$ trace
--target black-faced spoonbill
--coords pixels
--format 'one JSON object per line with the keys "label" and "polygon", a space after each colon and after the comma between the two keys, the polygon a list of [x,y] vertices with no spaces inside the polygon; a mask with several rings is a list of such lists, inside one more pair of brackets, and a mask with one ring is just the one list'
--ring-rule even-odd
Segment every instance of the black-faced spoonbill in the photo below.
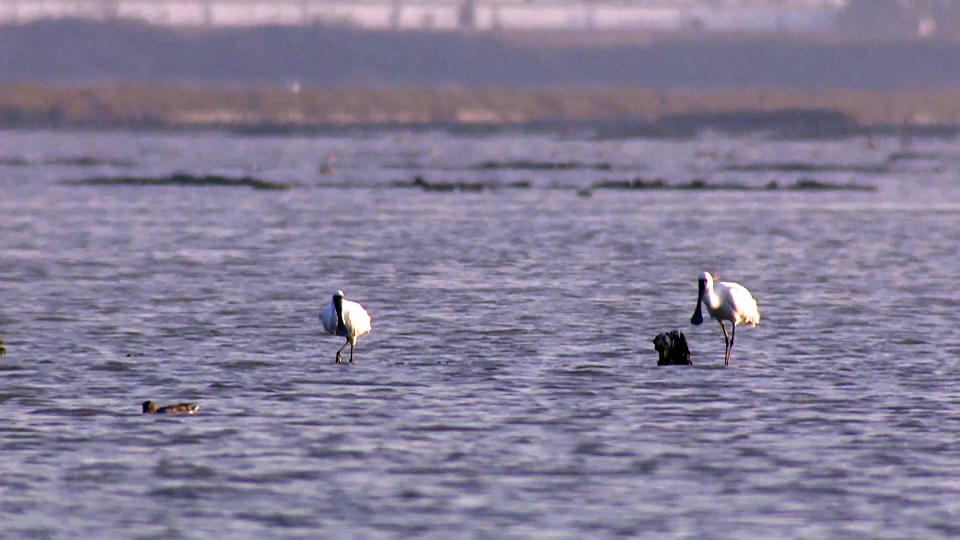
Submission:
{"label": "black-faced spoonbill", "polygon": [[[738,324],[745,323],[755,326],[759,323],[760,318],[756,301],[748,290],[738,283],[715,281],[716,277],[704,271],[699,278],[699,290],[696,308],[691,320],[692,325],[700,325],[703,321],[701,310],[701,303],[705,306],[711,318],[718,320],[723,330],[726,345],[725,350],[725,366],[730,364],[735,336],[735,329]],[[729,338],[723,321],[731,321],[732,329]]]}
{"label": "black-faced spoonbill", "polygon": [[336,363],[342,363],[341,355],[344,348],[349,344],[351,348],[349,362],[352,363],[354,349],[360,336],[369,333],[372,329],[370,316],[360,304],[345,299],[343,290],[336,290],[333,295],[330,303],[325,306],[321,312],[319,318],[324,328],[328,333],[346,338],[345,342],[337,352]]}

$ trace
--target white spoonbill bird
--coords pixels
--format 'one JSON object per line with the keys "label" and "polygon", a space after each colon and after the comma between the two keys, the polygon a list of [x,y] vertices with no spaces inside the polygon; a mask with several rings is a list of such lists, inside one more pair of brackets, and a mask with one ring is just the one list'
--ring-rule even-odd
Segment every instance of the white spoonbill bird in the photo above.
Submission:
{"label": "white spoonbill bird", "polygon": [[349,362],[352,363],[354,348],[358,341],[359,337],[370,332],[372,328],[370,315],[360,304],[345,299],[343,290],[338,290],[333,293],[331,301],[322,310],[319,317],[324,328],[328,333],[346,338],[345,342],[337,352],[336,363],[342,363],[341,353],[349,343],[350,347],[350,355]]}
{"label": "white spoonbill bird", "polygon": [[[735,329],[738,324],[745,323],[755,326],[759,323],[760,316],[758,310],[757,302],[746,288],[737,283],[716,281],[717,277],[704,271],[699,278],[699,292],[695,311],[691,319],[692,325],[700,325],[703,321],[701,309],[701,303],[705,306],[710,317],[718,321],[723,331],[726,345],[725,350],[725,366],[730,364],[735,336]],[[729,338],[723,321],[731,321],[732,329]]]}

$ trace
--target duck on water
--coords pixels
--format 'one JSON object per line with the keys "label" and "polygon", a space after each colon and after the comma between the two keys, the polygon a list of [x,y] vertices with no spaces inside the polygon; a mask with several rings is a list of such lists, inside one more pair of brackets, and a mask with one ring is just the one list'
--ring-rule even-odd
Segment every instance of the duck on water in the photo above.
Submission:
{"label": "duck on water", "polygon": [[142,408],[142,414],[149,414],[182,415],[192,415],[196,413],[199,407],[198,403],[182,403],[160,407],[153,401],[143,401]]}

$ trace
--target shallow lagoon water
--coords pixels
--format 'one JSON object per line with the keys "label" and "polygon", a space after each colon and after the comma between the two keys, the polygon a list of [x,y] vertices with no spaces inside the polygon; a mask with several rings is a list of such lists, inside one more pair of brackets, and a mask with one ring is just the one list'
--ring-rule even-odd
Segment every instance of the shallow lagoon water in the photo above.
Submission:
{"label": "shallow lagoon water", "polygon": [[[954,282],[960,273],[956,236],[960,207],[960,158],[955,141],[917,140],[906,155],[897,140],[788,141],[709,134],[687,141],[617,140],[507,132],[470,136],[434,131],[359,132],[319,137],[244,137],[221,133],[160,133],[13,131],[0,136],[0,330],[8,352],[0,360],[0,521],[5,537],[531,537],[948,537],[960,534],[960,359]],[[723,369],[723,338],[715,321],[691,328],[697,274],[705,269],[748,286],[760,303],[761,325],[739,331],[732,368]],[[773,192],[618,190],[577,191],[602,180],[639,177],[686,181],[789,184],[800,178],[877,186],[877,191]],[[336,287],[369,309],[375,330],[361,340],[354,365],[332,363],[340,339],[323,334],[316,315]],[[252,176],[293,185],[283,192],[224,187],[73,186],[62,182],[90,177],[178,173]],[[674,327],[686,332],[695,366],[657,368],[651,337]],[[529,182],[531,188],[442,193],[391,186],[418,176],[430,181]],[[140,402],[200,401],[200,413],[190,418],[141,417]],[[523,167],[523,163],[584,163],[568,168]],[[776,164],[816,164],[807,171]]]}

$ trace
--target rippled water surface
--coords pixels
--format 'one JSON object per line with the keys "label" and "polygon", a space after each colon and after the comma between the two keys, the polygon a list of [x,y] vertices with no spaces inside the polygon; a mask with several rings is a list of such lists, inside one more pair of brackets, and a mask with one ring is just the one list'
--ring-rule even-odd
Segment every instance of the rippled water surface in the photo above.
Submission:
{"label": "rippled water surface", "polygon": [[[798,142],[706,135],[690,141],[608,140],[511,132],[469,136],[430,131],[277,138],[208,133],[34,132],[0,133],[0,330],[8,353],[0,359],[0,531],[5,538],[520,537],[847,537],[924,538],[960,536],[960,338],[958,320],[960,157],[957,141],[917,140],[906,154],[897,140]],[[707,269],[749,287],[760,303],[761,325],[739,331],[732,368],[723,369],[723,337],[715,321],[691,328],[698,273]],[[333,364],[340,339],[323,334],[316,315],[337,287],[371,311],[375,330],[362,339],[353,365]],[[598,181],[639,178],[759,186],[805,179],[877,187],[877,191],[587,190]],[[64,181],[94,177],[163,176],[178,172],[253,177],[292,185],[278,192],[234,187],[67,185]],[[651,337],[676,327],[686,332],[696,366],[657,368]],[[527,183],[531,187],[439,192],[393,186],[419,176],[430,182]],[[188,418],[141,416],[140,402],[200,401],[200,413]]]}

